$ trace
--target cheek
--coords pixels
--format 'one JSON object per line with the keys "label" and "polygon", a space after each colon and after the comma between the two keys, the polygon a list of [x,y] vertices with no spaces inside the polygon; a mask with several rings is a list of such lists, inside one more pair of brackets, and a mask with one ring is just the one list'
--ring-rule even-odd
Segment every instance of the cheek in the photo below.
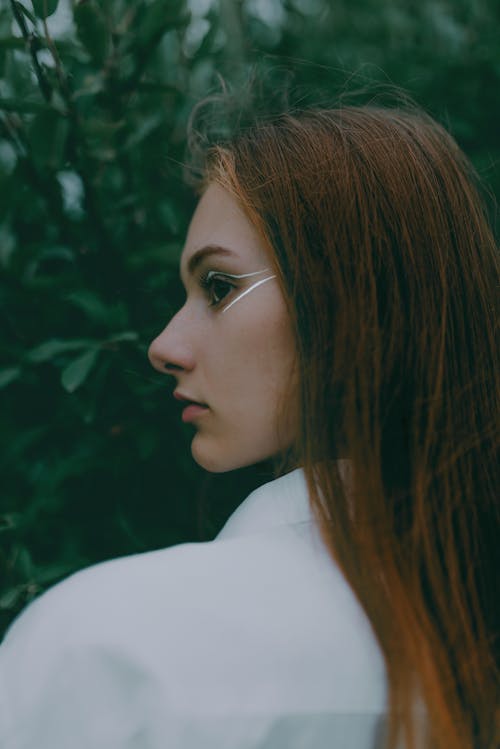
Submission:
{"label": "cheek", "polygon": [[290,324],[283,301],[279,299],[267,313],[264,307],[259,318],[258,322],[248,334],[248,339],[253,341],[253,348],[258,354],[260,369],[265,379],[277,385],[282,381],[283,375],[289,372],[295,357],[295,344]]}
{"label": "cheek", "polygon": [[[224,333],[214,337],[218,344],[209,348],[204,376],[213,400],[214,418],[201,424],[191,446],[193,458],[208,471],[221,472],[252,464],[272,456],[288,447],[296,429],[295,391],[289,389],[296,351],[287,316],[268,309],[258,311],[250,318],[248,314],[225,321]],[[284,407],[284,421],[280,420],[280,408]]]}
{"label": "cheek", "polygon": [[254,306],[252,317],[247,315],[234,316],[231,327],[224,339],[220,357],[224,362],[228,390],[241,398],[241,408],[265,407],[268,414],[288,385],[295,358],[295,344],[283,301],[271,305]]}

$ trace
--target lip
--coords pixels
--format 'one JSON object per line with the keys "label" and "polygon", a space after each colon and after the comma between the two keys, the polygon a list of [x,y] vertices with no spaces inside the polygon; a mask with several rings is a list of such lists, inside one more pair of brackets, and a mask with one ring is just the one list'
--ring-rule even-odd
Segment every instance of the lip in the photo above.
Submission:
{"label": "lip", "polygon": [[195,403],[190,403],[182,412],[182,422],[186,423],[194,421],[209,412],[209,408]]}
{"label": "lip", "polygon": [[173,395],[176,400],[185,401],[189,404],[182,412],[181,420],[185,423],[191,422],[197,419],[203,415],[209,412],[209,407],[178,391],[174,391]]}

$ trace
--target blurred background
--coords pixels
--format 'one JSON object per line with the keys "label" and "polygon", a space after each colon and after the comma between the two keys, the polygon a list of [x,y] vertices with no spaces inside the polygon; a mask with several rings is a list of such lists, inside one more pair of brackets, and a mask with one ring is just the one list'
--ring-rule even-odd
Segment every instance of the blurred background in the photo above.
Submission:
{"label": "blurred background", "polygon": [[17,613],[34,597],[69,573],[104,559],[214,537],[237,504],[266,477],[267,465],[210,477],[192,461],[189,448],[193,427],[181,423],[179,405],[171,396],[175,381],[154,371],[147,360],[147,347],[184,300],[178,279],[178,261],[196,198],[184,180],[189,116],[201,98],[229,89],[244,99],[245,84],[258,70],[261,108],[275,110],[288,101],[327,105],[342,97],[401,87],[450,130],[478,170],[489,198],[492,221],[497,222],[493,197],[500,194],[500,5],[494,0],[78,0],[0,0],[0,455],[2,486],[0,498],[0,637]]}

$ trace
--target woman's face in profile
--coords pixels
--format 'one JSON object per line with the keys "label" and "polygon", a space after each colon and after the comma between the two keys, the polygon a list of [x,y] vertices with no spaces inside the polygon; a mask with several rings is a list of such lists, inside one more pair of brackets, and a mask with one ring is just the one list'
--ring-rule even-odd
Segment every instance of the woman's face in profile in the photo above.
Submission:
{"label": "woman's face in profile", "polygon": [[177,384],[175,392],[189,401],[204,404],[204,408],[188,407],[183,413],[183,420],[191,422],[196,429],[191,448],[195,461],[211,472],[222,472],[253,464],[273,456],[291,444],[296,422],[296,402],[285,407],[286,419],[278,432],[278,409],[288,391],[295,359],[295,346],[286,305],[267,254],[254,228],[230,193],[217,184],[211,183],[203,195],[192,218],[181,259],[180,273],[187,295],[184,305],[150,346],[148,354],[152,364],[158,371],[176,376]]}

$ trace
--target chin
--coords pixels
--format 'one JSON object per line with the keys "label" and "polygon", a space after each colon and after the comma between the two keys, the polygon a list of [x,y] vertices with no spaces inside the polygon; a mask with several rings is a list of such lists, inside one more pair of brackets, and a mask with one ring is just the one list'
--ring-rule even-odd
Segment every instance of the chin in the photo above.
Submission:
{"label": "chin", "polygon": [[232,454],[229,445],[225,448],[212,446],[208,445],[201,435],[197,434],[193,439],[191,446],[191,454],[196,463],[205,470],[211,473],[224,473],[253,465],[267,458],[267,456],[255,455]]}
{"label": "chin", "polygon": [[194,460],[200,467],[211,473],[223,473],[232,470],[233,466],[226,455],[224,460],[221,455],[217,456],[217,451],[209,449],[207,445],[200,444],[199,433],[193,439],[191,446],[191,453]]}

